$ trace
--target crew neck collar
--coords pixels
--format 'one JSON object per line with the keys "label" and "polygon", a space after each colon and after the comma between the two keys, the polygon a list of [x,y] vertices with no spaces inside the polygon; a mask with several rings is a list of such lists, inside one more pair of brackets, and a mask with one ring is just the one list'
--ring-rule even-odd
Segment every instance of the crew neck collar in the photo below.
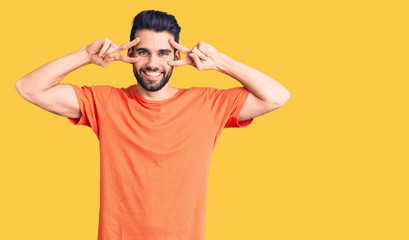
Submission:
{"label": "crew neck collar", "polygon": [[179,88],[179,90],[174,95],[169,98],[157,101],[153,100],[149,100],[142,97],[139,93],[136,88],[136,84],[132,86],[131,87],[131,92],[134,97],[138,100],[145,103],[160,104],[166,103],[175,99],[181,95],[186,89]]}

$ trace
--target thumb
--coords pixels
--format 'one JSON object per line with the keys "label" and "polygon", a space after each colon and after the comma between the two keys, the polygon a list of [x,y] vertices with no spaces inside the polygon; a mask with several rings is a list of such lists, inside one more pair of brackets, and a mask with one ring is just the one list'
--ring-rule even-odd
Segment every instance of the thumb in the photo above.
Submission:
{"label": "thumb", "polygon": [[169,61],[167,62],[169,66],[175,66],[177,67],[182,66],[187,64],[187,63],[186,59],[181,60]]}
{"label": "thumb", "polygon": [[170,66],[176,66],[175,63],[175,61],[169,61],[166,63]]}

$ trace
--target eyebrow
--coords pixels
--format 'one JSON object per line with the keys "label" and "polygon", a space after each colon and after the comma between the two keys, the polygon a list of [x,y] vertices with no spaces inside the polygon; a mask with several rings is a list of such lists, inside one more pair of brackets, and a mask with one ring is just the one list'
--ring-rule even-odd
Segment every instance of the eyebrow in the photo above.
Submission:
{"label": "eyebrow", "polygon": [[[137,48],[136,50],[137,52],[142,51],[151,52],[146,48]],[[169,49],[159,49],[159,52],[166,52],[170,53],[173,51]]]}

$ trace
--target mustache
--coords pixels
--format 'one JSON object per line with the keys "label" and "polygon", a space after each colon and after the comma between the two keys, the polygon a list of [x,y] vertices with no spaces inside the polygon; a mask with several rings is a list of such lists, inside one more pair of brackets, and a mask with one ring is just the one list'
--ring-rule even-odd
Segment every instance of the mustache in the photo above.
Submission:
{"label": "mustache", "polygon": [[[140,72],[145,71],[160,72],[165,72],[165,71],[158,68],[157,68],[145,67],[147,68],[142,68],[141,67]],[[160,70],[162,71],[159,71]]]}

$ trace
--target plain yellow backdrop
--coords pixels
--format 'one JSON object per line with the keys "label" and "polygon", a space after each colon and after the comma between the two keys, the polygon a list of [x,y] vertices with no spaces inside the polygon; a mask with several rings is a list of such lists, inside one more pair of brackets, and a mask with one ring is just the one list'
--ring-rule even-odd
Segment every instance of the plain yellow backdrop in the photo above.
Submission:
{"label": "plain yellow backdrop", "polygon": [[[98,39],[108,37],[119,45],[128,41],[133,17],[142,10],[155,9],[175,15],[182,28],[180,43],[191,48],[199,41],[209,43],[225,54],[267,74],[283,84],[292,94],[290,99],[282,108],[257,118],[246,128],[224,130],[214,151],[209,174],[206,226],[206,240],[246,239],[269,240],[309,239],[313,240],[342,239],[409,239],[408,176],[408,62],[408,5],[403,1],[259,1],[84,1],[18,1],[1,3],[1,96],[0,225],[0,239],[14,240],[73,240],[91,240],[97,237],[99,198],[99,157],[98,140],[90,128],[72,125],[66,118],[54,115],[27,102],[18,95],[14,88],[15,82],[29,72],[50,61],[68,54]],[[108,67],[86,66],[71,73],[61,82],[82,85],[108,85],[124,87],[135,83],[131,66],[116,61]],[[186,66],[175,69],[170,82],[175,87],[203,86],[221,88],[240,86],[237,81],[218,72],[202,71]]]}

